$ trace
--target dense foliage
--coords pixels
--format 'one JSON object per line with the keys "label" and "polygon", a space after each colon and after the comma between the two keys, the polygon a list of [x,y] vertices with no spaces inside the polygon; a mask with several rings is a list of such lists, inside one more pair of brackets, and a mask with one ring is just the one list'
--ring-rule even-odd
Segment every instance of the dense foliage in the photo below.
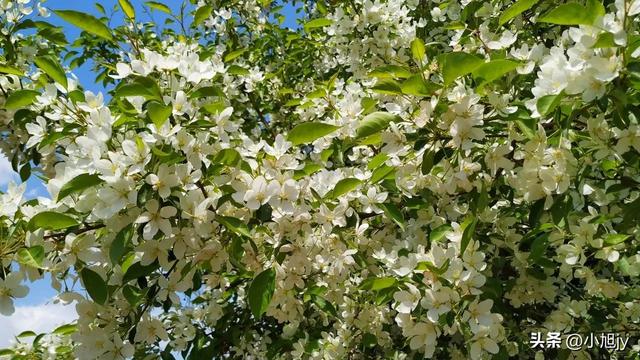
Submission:
{"label": "dense foliage", "polygon": [[[21,343],[0,353],[11,358],[83,359],[172,358],[179,353],[186,359],[232,358],[245,359],[445,359],[532,358],[530,332],[638,332],[640,321],[640,190],[640,36],[635,15],[640,13],[640,0],[558,2],[553,0],[408,0],[294,1],[299,27],[286,29],[281,3],[268,0],[192,0],[175,13],[159,2],[135,3],[123,0],[113,9],[100,8],[102,19],[71,10],[51,10],[33,0],[4,0],[0,2],[1,31],[0,98],[0,148],[24,181],[34,175],[44,180],[51,197],[24,200],[25,185],[11,184],[0,200],[0,314],[12,314],[14,298],[26,297],[28,282],[50,274],[60,302],[75,302],[80,319],[47,335],[22,334]],[[608,349],[547,349],[535,358],[609,359]],[[106,92],[95,94],[82,88],[94,80],[73,76],[75,67],[91,63]],[[46,22],[53,15],[83,30],[79,39],[67,39],[63,30]],[[636,338],[625,355],[632,359],[640,349]],[[149,20],[152,13],[169,19],[164,23]],[[124,25],[108,25],[120,16]]]}

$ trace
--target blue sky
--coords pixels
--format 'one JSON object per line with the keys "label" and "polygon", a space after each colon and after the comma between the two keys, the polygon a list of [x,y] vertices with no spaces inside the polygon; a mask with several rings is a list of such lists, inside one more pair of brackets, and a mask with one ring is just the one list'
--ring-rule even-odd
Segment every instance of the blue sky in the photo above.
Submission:
{"label": "blue sky", "polygon": [[[51,278],[47,275],[44,279],[28,284],[30,291],[29,295],[23,299],[15,299],[16,311],[14,315],[7,317],[0,315],[0,348],[9,345],[14,336],[25,330],[32,330],[38,332],[47,332],[60,325],[73,321],[76,317],[73,305],[65,306],[52,303],[57,291],[50,287]],[[109,12],[118,4],[117,0],[102,0],[98,1],[80,0],[48,0],[45,4],[47,8],[54,10],[68,9],[85,12],[97,16],[101,16],[94,4],[99,2]],[[89,62],[73,70],[84,88],[97,93],[109,90],[94,82],[96,75],[92,70]],[[12,171],[8,160],[0,154],[0,191],[6,191],[7,185],[10,181],[20,182],[19,176]],[[27,181],[26,198],[49,197],[48,192],[42,181],[33,176]],[[68,42],[73,42],[80,34],[80,30],[66,23],[53,13],[47,21],[57,26],[63,26]],[[295,9],[291,6],[287,5],[282,12],[286,17],[283,26],[297,29]],[[135,7],[138,17],[146,21],[148,18],[141,7],[144,2],[139,0],[130,0]],[[182,1],[178,0],[160,0],[176,13],[179,9]],[[154,10],[153,19],[156,23],[163,24],[168,15]],[[114,16],[110,25],[114,26],[121,25],[124,20],[122,12]]]}

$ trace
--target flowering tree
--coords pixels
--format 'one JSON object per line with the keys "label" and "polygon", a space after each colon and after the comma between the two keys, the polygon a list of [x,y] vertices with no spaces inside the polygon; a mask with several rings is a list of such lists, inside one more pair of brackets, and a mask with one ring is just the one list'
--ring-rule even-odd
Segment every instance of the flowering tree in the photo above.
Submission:
{"label": "flowering tree", "polygon": [[[193,0],[177,14],[159,2],[120,1],[100,18],[71,10],[51,11],[84,32],[70,44],[63,31],[47,22],[50,10],[29,0],[1,1],[0,148],[23,180],[36,175],[45,181],[51,197],[24,201],[25,185],[12,185],[0,197],[0,314],[13,312],[13,299],[27,296],[26,282],[50,273],[61,302],[75,302],[79,320],[0,353],[16,359],[35,357],[63,359],[182,358],[314,359],[531,358],[531,332],[626,332],[639,330],[640,221],[640,36],[635,15],[640,13],[639,0],[590,0],[565,3],[538,0],[474,1],[292,1],[300,10],[297,29],[284,28],[280,1]],[[595,359],[610,357],[609,349],[547,349],[537,357]],[[94,94],[81,86],[93,80],[74,77],[74,68],[89,61],[108,92]],[[167,13],[168,25],[148,20],[151,12]],[[124,17],[124,26],[110,26],[108,18]]]}

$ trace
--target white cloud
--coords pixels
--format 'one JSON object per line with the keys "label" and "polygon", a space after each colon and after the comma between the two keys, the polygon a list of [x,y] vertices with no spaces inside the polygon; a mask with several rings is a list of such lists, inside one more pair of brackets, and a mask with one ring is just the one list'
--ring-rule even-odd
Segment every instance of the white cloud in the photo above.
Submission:
{"label": "white cloud", "polygon": [[18,175],[14,172],[8,159],[4,155],[0,154],[0,186],[5,186],[12,180],[19,181]]}
{"label": "white cloud", "polygon": [[15,336],[26,330],[31,330],[37,333],[48,332],[53,330],[57,327],[72,322],[77,319],[77,315],[74,304],[67,305],[48,303],[34,306],[17,306],[14,314],[8,317],[0,315],[0,348],[5,348],[15,341]]}

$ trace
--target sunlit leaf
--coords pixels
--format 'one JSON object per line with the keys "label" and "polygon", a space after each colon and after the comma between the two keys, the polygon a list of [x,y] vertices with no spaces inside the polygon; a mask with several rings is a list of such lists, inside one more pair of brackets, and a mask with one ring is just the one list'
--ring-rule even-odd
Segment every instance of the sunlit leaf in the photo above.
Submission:
{"label": "sunlit leaf", "polygon": [[44,247],[40,245],[36,245],[28,248],[24,248],[20,249],[17,253],[19,263],[35,268],[41,268],[43,264],[45,257],[45,251]]}
{"label": "sunlit leaf", "polygon": [[297,125],[287,134],[287,138],[294,146],[297,145],[310,143],[322,137],[331,134],[341,127],[325,123],[313,122],[308,122]]}
{"label": "sunlit leaf", "polygon": [[604,15],[605,11],[604,6],[598,0],[587,0],[587,6],[572,2],[560,5],[538,18],[538,22],[543,22],[561,25],[592,25],[598,17]]}
{"label": "sunlit leaf", "polygon": [[363,183],[362,181],[356,178],[346,178],[341,180],[334,186],[333,190],[328,193],[327,196],[334,199],[339,197],[355,189]]}
{"label": "sunlit leaf", "polygon": [[148,1],[144,3],[151,8],[165,13],[170,15],[171,14],[171,10],[169,7],[162,3],[155,1]]}
{"label": "sunlit leaf", "polygon": [[17,68],[12,66],[6,65],[0,65],[0,73],[14,75],[19,76],[23,76],[24,74],[24,72]]}
{"label": "sunlit leaf", "polygon": [[158,130],[160,129],[168,120],[172,113],[172,106],[168,105],[165,105],[161,103],[156,101],[152,101],[147,105],[147,109],[148,115],[151,120]]}
{"label": "sunlit leaf", "polygon": [[36,98],[36,97],[41,94],[37,91],[31,90],[16,90],[11,93],[6,100],[4,107],[9,110],[15,110],[26,107],[32,104]]}
{"label": "sunlit leaf", "polygon": [[419,64],[423,62],[426,56],[426,50],[424,42],[421,39],[417,38],[411,42],[411,50],[413,58]]}
{"label": "sunlit leaf", "polygon": [[400,122],[401,118],[397,115],[392,114],[387,112],[374,112],[364,117],[356,131],[356,138],[358,139],[366,137],[377,133],[387,128],[390,122]]}
{"label": "sunlit leaf", "polygon": [[77,176],[63,185],[58,193],[57,198],[57,202],[72,194],[76,194],[81,192],[92,187],[102,184],[105,181],[96,174],[82,174]]}
{"label": "sunlit leaf", "polygon": [[102,22],[98,19],[88,14],[82,12],[71,10],[54,10],[54,13],[61,17],[65,21],[87,32],[112,42],[113,38],[111,30]]}
{"label": "sunlit leaf", "polygon": [[499,20],[499,25],[502,25],[529,9],[539,2],[541,0],[519,0],[514,3],[500,15]]}
{"label": "sunlit leaf", "polygon": [[120,6],[129,19],[134,20],[135,18],[135,10],[133,6],[129,0],[118,0]]}
{"label": "sunlit leaf", "polygon": [[46,211],[37,214],[31,218],[28,224],[28,228],[32,231],[39,229],[52,230],[60,230],[75,226],[79,224],[75,219],[67,215],[51,211]]}
{"label": "sunlit leaf", "polygon": [[203,23],[207,19],[211,16],[213,9],[214,8],[210,5],[205,5],[203,6],[198,8],[194,16],[194,26],[197,26]]}
{"label": "sunlit leaf", "polygon": [[239,235],[250,237],[251,234],[246,224],[241,220],[237,218],[225,216],[216,216],[216,220],[226,228],[231,231]]}
{"label": "sunlit leaf", "polygon": [[478,86],[482,86],[497,79],[510,72],[515,70],[518,66],[522,65],[520,63],[515,61],[504,59],[499,59],[484,63],[477,67],[473,72],[474,79],[478,82]]}
{"label": "sunlit leaf", "polygon": [[331,25],[332,24],[332,20],[325,18],[318,18],[320,19],[315,19],[308,22],[304,24],[304,28],[307,33],[311,30]]}
{"label": "sunlit leaf", "polygon": [[474,55],[462,52],[451,52],[438,57],[438,59],[442,73],[444,84],[448,85],[458,78],[472,72],[484,62],[482,59]]}

